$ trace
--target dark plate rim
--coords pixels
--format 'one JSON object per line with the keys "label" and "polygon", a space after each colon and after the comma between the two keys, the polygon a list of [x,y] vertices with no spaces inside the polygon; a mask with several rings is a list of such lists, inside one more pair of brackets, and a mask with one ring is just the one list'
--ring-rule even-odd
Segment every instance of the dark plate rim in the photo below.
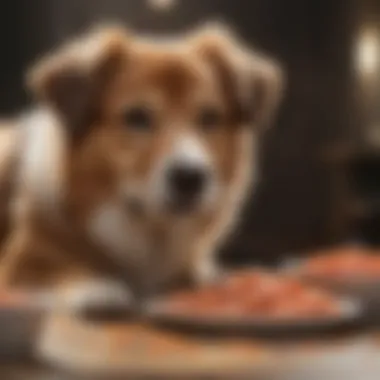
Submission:
{"label": "dark plate rim", "polygon": [[357,324],[363,316],[363,309],[359,301],[347,298],[340,300],[342,312],[340,316],[329,316],[318,318],[300,318],[296,319],[244,317],[244,318],[206,316],[198,316],[187,314],[172,313],[165,308],[165,300],[156,300],[148,304],[144,311],[145,317],[152,322],[160,324],[168,327],[183,328],[187,330],[199,330],[219,333],[228,332],[246,332],[270,334],[278,332],[289,333],[289,334],[321,332],[332,329],[338,326],[345,327]]}

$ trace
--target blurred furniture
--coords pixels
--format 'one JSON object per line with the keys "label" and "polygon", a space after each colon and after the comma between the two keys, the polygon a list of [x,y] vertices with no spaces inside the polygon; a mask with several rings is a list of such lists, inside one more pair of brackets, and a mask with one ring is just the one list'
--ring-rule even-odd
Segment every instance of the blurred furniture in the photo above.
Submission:
{"label": "blurred furniture", "polygon": [[324,153],[324,159],[330,171],[333,197],[332,198],[330,225],[331,234],[341,240],[357,240],[372,245],[380,246],[380,149],[367,145],[351,146],[340,146]]}

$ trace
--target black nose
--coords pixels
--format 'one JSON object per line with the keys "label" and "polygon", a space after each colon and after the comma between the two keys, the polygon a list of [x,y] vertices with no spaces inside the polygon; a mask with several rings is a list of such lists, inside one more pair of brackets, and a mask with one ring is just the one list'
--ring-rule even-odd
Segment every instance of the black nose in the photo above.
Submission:
{"label": "black nose", "polygon": [[200,195],[206,183],[207,177],[207,173],[201,168],[193,166],[178,165],[170,169],[168,173],[168,179],[171,195],[175,197],[178,201],[193,201],[196,197]]}

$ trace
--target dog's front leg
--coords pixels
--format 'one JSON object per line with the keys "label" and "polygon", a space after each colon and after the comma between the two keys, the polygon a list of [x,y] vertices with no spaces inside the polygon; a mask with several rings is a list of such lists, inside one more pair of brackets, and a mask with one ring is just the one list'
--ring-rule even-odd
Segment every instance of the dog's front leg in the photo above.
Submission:
{"label": "dog's front leg", "polygon": [[65,311],[78,317],[82,317],[94,320],[107,320],[117,318],[122,318],[130,312],[133,302],[133,297],[131,292],[127,286],[121,282],[109,279],[93,278],[78,280],[65,284],[60,289],[58,298],[59,306]]}
{"label": "dog's front leg", "polygon": [[205,224],[199,224],[199,238],[194,239],[195,243],[192,247],[193,252],[191,256],[190,275],[192,280],[198,285],[205,285],[212,284],[222,279],[225,275],[225,270],[218,260],[218,249],[230,230],[231,222],[231,215],[227,212],[226,215],[215,215],[211,219],[205,221]]}
{"label": "dog's front leg", "polygon": [[223,278],[225,274],[224,270],[218,262],[215,254],[212,250],[211,252],[203,252],[203,254],[200,254],[198,258],[194,264],[193,269],[192,277],[195,284],[200,286],[209,285],[219,281]]}
{"label": "dog's front leg", "polygon": [[209,285],[221,280],[224,276],[225,272],[218,260],[216,243],[212,236],[207,236],[205,239],[199,240],[195,246],[193,247],[194,251],[192,255],[192,261],[190,267],[190,278],[195,285],[200,286]]}

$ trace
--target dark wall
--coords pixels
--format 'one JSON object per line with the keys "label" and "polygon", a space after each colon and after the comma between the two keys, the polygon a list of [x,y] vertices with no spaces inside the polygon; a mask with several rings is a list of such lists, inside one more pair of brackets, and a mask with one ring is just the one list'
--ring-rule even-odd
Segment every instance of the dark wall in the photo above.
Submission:
{"label": "dark wall", "polygon": [[0,79],[2,84],[1,105],[3,111],[12,110],[24,104],[27,99],[21,87],[22,71],[28,62],[46,48],[98,21],[119,19],[138,29],[153,31],[176,31],[205,20],[221,18],[233,26],[247,41],[280,59],[287,71],[289,84],[285,101],[276,124],[263,140],[262,161],[262,178],[257,197],[247,205],[241,225],[227,251],[235,257],[271,259],[282,253],[327,243],[332,237],[328,235],[328,223],[331,211],[330,182],[327,171],[319,155],[325,145],[350,138],[354,127],[353,123],[351,89],[350,51],[356,11],[354,2],[349,0],[243,0],[239,1],[223,0],[181,0],[172,13],[157,13],[148,9],[143,0],[65,0],[41,0],[27,1],[15,0],[0,7],[2,33],[3,57],[0,63]]}

